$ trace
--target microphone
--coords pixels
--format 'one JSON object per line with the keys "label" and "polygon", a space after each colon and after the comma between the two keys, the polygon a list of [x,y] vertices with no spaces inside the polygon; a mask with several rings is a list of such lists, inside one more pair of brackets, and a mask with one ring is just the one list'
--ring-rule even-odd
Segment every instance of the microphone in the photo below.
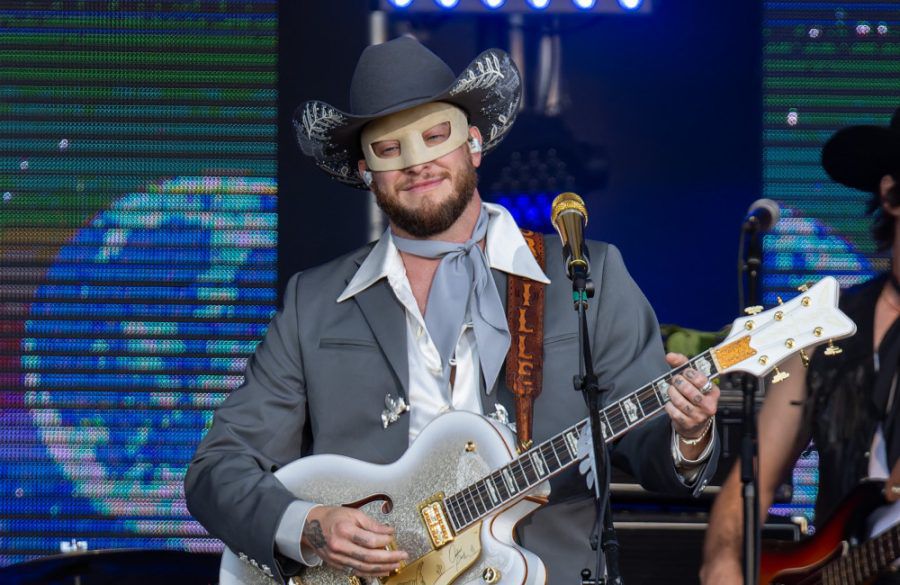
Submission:
{"label": "microphone", "polygon": [[586,278],[590,271],[589,259],[584,242],[583,230],[587,223],[587,214],[584,202],[576,193],[566,192],[557,196],[552,203],[551,221],[561,237],[563,245],[563,255],[568,276],[571,280],[577,276]]}
{"label": "microphone", "polygon": [[756,232],[764,232],[769,230],[780,218],[780,209],[778,204],[773,200],[766,198],[762,198],[757,200],[751,204],[743,221],[743,229],[747,231]]}

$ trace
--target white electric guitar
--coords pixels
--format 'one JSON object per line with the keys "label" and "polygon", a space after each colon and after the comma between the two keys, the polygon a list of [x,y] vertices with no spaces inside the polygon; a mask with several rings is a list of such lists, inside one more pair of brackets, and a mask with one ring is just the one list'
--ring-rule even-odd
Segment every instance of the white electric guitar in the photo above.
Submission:
{"label": "white electric guitar", "polygon": [[[513,435],[504,425],[472,413],[456,411],[439,417],[426,427],[404,455],[391,465],[376,465],[337,455],[315,455],[298,460],[277,471],[275,476],[301,500],[356,507],[378,520],[394,526],[397,547],[408,552],[411,558],[400,571],[388,577],[368,580],[370,584],[395,585],[504,584],[545,584],[547,573],[539,557],[514,543],[513,528],[524,517],[548,501],[549,478],[589,457],[587,419],[518,455]],[[725,341],[634,392],[604,407],[600,417],[603,437],[608,443],[664,410],[671,377],[689,366],[711,377],[737,370],[761,377],[774,368],[776,382],[787,376],[775,366],[796,351],[856,333],[855,324],[837,308],[839,288],[835,279],[828,276],[792,300],[777,307],[736,320]],[[225,549],[220,572],[221,585],[272,584],[271,578]],[[324,565],[305,569],[293,582],[308,585],[351,585],[365,582],[361,579]]]}

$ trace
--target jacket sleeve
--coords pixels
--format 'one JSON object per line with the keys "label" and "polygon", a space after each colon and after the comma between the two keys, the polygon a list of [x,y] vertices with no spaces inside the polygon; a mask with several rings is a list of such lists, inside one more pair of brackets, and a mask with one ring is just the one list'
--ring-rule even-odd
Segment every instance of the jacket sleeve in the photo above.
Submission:
{"label": "jacket sleeve", "polygon": [[272,473],[301,456],[310,442],[306,430],[307,406],[304,373],[299,342],[299,275],[294,275],[286,288],[283,307],[271,321],[264,339],[248,362],[243,384],[228,397],[216,411],[211,428],[200,444],[185,477],[185,494],[189,511],[212,535],[222,540],[235,554],[282,581],[299,570],[300,565],[276,552],[275,536],[283,514],[295,498]]}
{"label": "jacket sleeve", "polygon": [[[612,388],[612,393],[606,399],[607,403],[642,387],[655,378],[669,371],[656,316],[646,298],[628,273],[618,249],[608,244],[602,267],[597,297],[598,313],[592,343],[594,366],[602,387]],[[670,418],[663,413],[626,433],[614,447],[612,462],[632,474],[645,489],[674,494],[699,494],[715,471],[719,453],[719,440],[715,445],[711,454],[692,485],[687,485],[676,471],[671,450],[672,432]]]}

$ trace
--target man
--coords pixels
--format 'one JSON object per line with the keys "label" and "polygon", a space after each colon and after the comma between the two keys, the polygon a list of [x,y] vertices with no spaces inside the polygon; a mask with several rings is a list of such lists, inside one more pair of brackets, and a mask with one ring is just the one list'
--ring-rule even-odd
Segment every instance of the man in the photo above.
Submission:
{"label": "man", "polygon": [[[881,275],[846,292],[841,299],[841,308],[858,326],[857,334],[837,344],[844,350],[839,356],[827,356],[816,350],[806,372],[799,357],[793,357],[784,369],[792,374],[786,381],[769,387],[758,419],[759,441],[759,497],[761,518],[765,518],[775,491],[799,455],[812,438],[819,453],[819,492],[816,504],[816,520],[821,523],[864,477],[886,478],[900,455],[900,432],[895,428],[897,399],[893,398],[900,347],[900,266],[894,265],[891,273]],[[889,128],[873,126],[850,127],[837,132],[822,149],[822,163],[827,173],[838,183],[872,194],[868,212],[874,212],[873,234],[879,250],[890,249],[894,258],[900,258],[900,240],[897,236],[900,208],[900,109],[896,110]],[[742,507],[738,464],[734,466],[714,504],[705,543],[701,581],[706,584],[725,585],[742,583]],[[872,536],[900,520],[900,510],[896,507],[878,510],[868,519],[865,537]],[[895,575],[878,583],[900,583]]]}
{"label": "man", "polygon": [[[452,408],[496,416],[514,409],[512,395],[500,374],[511,341],[503,305],[508,274],[546,284],[542,392],[534,405],[534,441],[545,440],[587,416],[583,398],[571,388],[572,375],[578,371],[575,317],[558,238],[547,238],[547,273],[539,266],[510,215],[501,207],[483,203],[476,187],[476,168],[512,127],[520,100],[520,75],[507,55],[496,49],[481,54],[457,78],[440,58],[409,37],[366,49],[351,80],[351,114],[314,100],[301,106],[294,118],[301,149],[334,178],[356,187],[372,189],[391,226],[375,244],[291,278],[283,305],[246,369],[246,381],[217,411],[213,426],[199,448],[185,481],[189,510],[217,537],[263,571],[282,579],[320,561],[354,576],[386,575],[407,559],[405,551],[385,550],[394,532],[358,510],[299,501],[271,473],[305,454],[336,453],[379,464],[396,461],[431,420]],[[614,449],[613,461],[628,468],[647,488],[683,493],[700,492],[713,470],[717,446],[713,422],[719,391],[703,374],[690,368],[675,379],[666,408],[671,418],[659,417],[626,435]],[[589,310],[594,362],[601,384],[622,396],[668,371],[654,315],[611,245],[590,242],[593,279],[598,291]],[[595,566],[588,539],[594,527],[594,505],[583,479],[572,469],[553,480],[550,504],[524,520],[519,527],[520,544],[539,555],[547,567],[550,583],[579,583],[582,568]],[[682,365],[685,357],[671,355],[669,365]]]}

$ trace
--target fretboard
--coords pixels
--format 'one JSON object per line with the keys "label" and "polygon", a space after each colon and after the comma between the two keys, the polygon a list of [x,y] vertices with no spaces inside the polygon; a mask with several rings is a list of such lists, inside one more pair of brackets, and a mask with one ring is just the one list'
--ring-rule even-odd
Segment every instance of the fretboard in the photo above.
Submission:
{"label": "fretboard", "polygon": [[845,556],[826,566],[823,576],[823,581],[826,585],[835,584],[861,584],[866,583],[887,570],[894,561],[900,558],[900,525],[896,525],[878,536],[869,540],[854,548]]}
{"label": "fretboard", "polygon": [[[454,529],[457,533],[494,511],[504,507],[544,481],[556,475],[577,462],[584,456],[578,453],[579,438],[589,421],[585,419],[551,438],[529,449],[511,462],[456,493],[446,496],[444,502]],[[695,357],[685,364],[654,380],[645,386],[601,408],[600,417],[602,435],[607,444],[660,412],[669,400],[668,389],[673,377],[689,367],[702,372],[711,378],[718,374],[708,351]]]}

